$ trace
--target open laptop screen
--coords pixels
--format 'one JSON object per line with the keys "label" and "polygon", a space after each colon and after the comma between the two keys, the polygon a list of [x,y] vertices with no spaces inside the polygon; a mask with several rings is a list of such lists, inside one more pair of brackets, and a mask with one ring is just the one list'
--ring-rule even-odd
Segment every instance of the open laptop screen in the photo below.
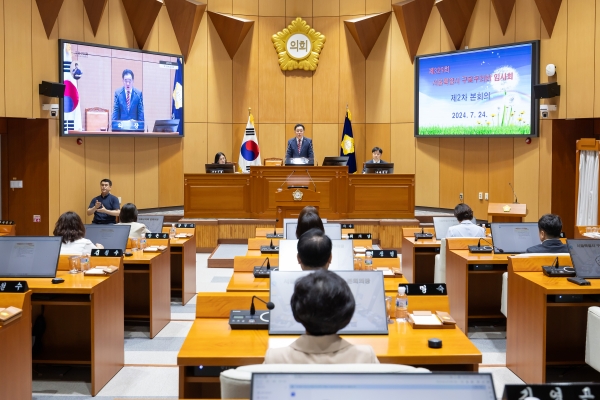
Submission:
{"label": "open laptop screen", "polygon": [[[450,217],[433,217],[434,228],[435,230],[436,239],[439,240],[446,238],[448,230],[451,226],[454,226],[459,224],[458,220],[454,216]],[[473,225],[477,223],[475,216],[472,220]]]}
{"label": "open laptop screen", "polygon": [[[332,240],[332,260],[328,269],[335,271],[343,270],[348,271],[354,269],[353,256],[353,244],[352,240]],[[298,240],[281,240],[279,244],[279,270],[284,271],[301,271],[301,267],[297,259],[297,248]]]}
{"label": "open laptop screen", "polygon": [[[337,274],[347,281],[354,296],[356,305],[355,312],[349,325],[340,331],[341,334],[387,334],[388,330],[384,289],[383,273],[379,271],[336,271]],[[269,334],[301,334],[305,332],[304,327],[294,319],[290,303],[296,280],[313,272],[310,271],[288,272],[282,271],[272,271],[270,279],[270,301],[274,303],[275,307],[270,313]]]}
{"label": "open laptop screen", "polygon": [[131,227],[130,225],[111,225],[87,224],[85,227],[85,238],[89,239],[94,244],[98,243],[107,249],[120,249],[125,251]]}
{"label": "open laptop screen", "polygon": [[277,400],[289,398],[298,399],[322,400],[339,399],[350,400],[379,399],[460,400],[495,400],[496,398],[491,374],[485,373],[474,374],[470,373],[446,373],[440,374],[430,373],[313,373],[252,373],[251,400]]}
{"label": "open laptop screen", "polygon": [[162,233],[162,229],[164,220],[164,216],[152,215],[139,215],[137,222],[142,223],[147,227],[150,232],[155,233]]}
{"label": "open laptop screen", "polygon": [[[324,222],[323,225],[325,230],[325,234],[332,240],[342,240],[341,223],[328,223]],[[296,239],[297,222],[290,222],[286,224],[286,234],[283,236],[287,239]]]}
{"label": "open laptop screen", "polygon": [[62,237],[38,237],[16,236],[5,236],[0,238],[0,277],[30,277],[55,278],[61,246]]}
{"label": "open laptop screen", "polygon": [[576,272],[577,277],[584,278],[600,278],[600,240],[594,239],[568,239],[567,243],[571,257],[572,262]]}
{"label": "open laptop screen", "polygon": [[491,228],[492,238],[496,253],[507,253],[514,254],[525,253],[528,248],[532,246],[541,244],[539,236],[539,231],[537,223],[492,223]]}

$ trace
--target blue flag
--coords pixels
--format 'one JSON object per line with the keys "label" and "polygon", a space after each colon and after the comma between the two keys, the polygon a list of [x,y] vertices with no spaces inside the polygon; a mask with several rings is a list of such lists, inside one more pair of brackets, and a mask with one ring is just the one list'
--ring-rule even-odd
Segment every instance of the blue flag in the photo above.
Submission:
{"label": "blue flag", "polygon": [[172,97],[173,97],[172,104],[172,119],[179,119],[179,124],[177,130],[181,136],[183,133],[183,89],[182,85],[183,77],[183,71],[182,59],[178,57],[177,62],[178,67],[175,73],[173,92]]}
{"label": "blue flag", "polygon": [[345,118],[344,126],[342,136],[340,156],[349,156],[348,162],[347,164],[349,173],[353,174],[357,172],[356,160],[355,151],[354,141],[351,123],[351,114],[348,109]]}

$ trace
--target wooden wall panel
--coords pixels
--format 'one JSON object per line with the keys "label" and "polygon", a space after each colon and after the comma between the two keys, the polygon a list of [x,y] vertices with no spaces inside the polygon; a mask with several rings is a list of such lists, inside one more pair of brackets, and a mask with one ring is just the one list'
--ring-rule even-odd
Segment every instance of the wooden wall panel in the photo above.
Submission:
{"label": "wooden wall panel", "polygon": [[[208,86],[208,69],[206,60],[208,49],[208,18],[203,17],[198,30],[196,39],[189,54],[184,71],[185,86],[184,93],[184,100],[185,104],[184,111],[184,118],[186,122],[208,122],[207,106]],[[187,137],[188,133],[186,130],[185,134]]]}
{"label": "wooden wall panel", "polygon": [[59,188],[60,196],[59,209],[61,214],[67,211],[74,211],[82,217],[86,214],[86,211],[91,200],[86,198],[86,192],[85,185],[80,183],[85,182],[85,147],[76,143],[76,138],[60,138],[60,169]]}
{"label": "wooden wall panel", "polygon": [[39,84],[42,80],[54,82],[58,77],[58,56],[57,52],[58,46],[58,29],[56,23],[48,39],[40,16],[34,0],[32,0],[32,51],[31,55],[32,59],[32,116],[35,118],[50,118],[50,112],[41,110],[43,103],[58,103],[58,99],[52,99],[39,95]]}
{"label": "wooden wall panel", "polygon": [[[305,19],[313,16],[313,8],[312,1],[302,0],[285,0],[285,10],[286,14],[285,15],[289,18],[295,19],[297,17],[301,17]],[[311,25],[310,21],[308,25]],[[315,30],[319,31],[318,29]]]}
{"label": "wooden wall panel", "polygon": [[84,6],[83,30],[84,29],[84,42],[105,44],[106,43],[110,43],[109,21],[108,12],[110,5],[107,3],[105,10],[99,24],[97,32],[95,36],[94,35],[87,13]]}
{"label": "wooden wall panel", "polygon": [[[0,29],[0,78],[5,78],[5,34],[4,29]],[[5,99],[5,93],[0,93],[0,117],[6,116]],[[4,27],[4,0],[0,0],[0,21],[2,21]]]}
{"label": "wooden wall panel", "polygon": [[567,19],[568,32],[567,39],[567,78],[568,84],[566,91],[568,101],[566,118],[584,118],[593,116],[594,91],[589,89],[594,87],[594,40],[581,40],[595,30],[595,0],[580,0],[578,1],[570,1],[566,4],[568,8]]}
{"label": "wooden wall panel", "polygon": [[[239,158],[240,150],[241,146],[245,133],[246,123],[242,124],[232,124],[232,146],[230,152],[226,152],[227,160],[230,162],[238,162]],[[258,127],[256,123],[255,126],[256,137],[258,141],[260,149],[260,137],[258,134]],[[261,154],[261,156],[261,162],[263,159]]]}
{"label": "wooden wall panel", "polygon": [[232,14],[233,6],[232,0],[207,0],[206,2],[208,7],[207,8],[208,11],[211,11],[226,14]]}
{"label": "wooden wall panel", "polygon": [[171,207],[183,205],[183,164],[182,141],[178,138],[161,138],[159,141],[159,151],[158,155],[159,169],[159,197],[158,199],[159,207]]}
{"label": "wooden wall panel", "polygon": [[366,0],[344,0],[340,2],[340,16],[348,16],[365,15],[366,5]]}
{"label": "wooden wall panel", "polygon": [[[209,123],[207,127],[207,163],[210,163],[214,161],[214,157],[217,152],[224,152],[230,160],[232,145],[232,124],[217,124]],[[237,159],[232,160],[237,162]]]}
{"label": "wooden wall panel", "polygon": [[505,33],[503,34],[500,24],[495,14],[495,10],[493,10],[493,5],[491,6],[490,23],[490,30],[489,35],[490,45],[496,45],[515,42],[516,28],[516,22],[515,7],[513,7],[512,13],[509,20]]}
{"label": "wooden wall panel", "polygon": [[[233,59],[233,80],[232,84],[233,92],[233,122],[246,124],[248,117],[248,108],[251,108],[255,119],[255,123],[258,123],[260,114],[258,97],[259,93],[259,63],[258,24],[256,21],[246,36]],[[258,18],[244,16],[244,18],[258,21]]]}
{"label": "wooden wall panel", "polygon": [[[464,176],[463,172],[464,166],[465,148],[465,138],[440,138],[440,145],[439,162],[440,174],[439,203],[441,208],[453,209],[460,201],[459,194],[464,192]],[[471,140],[468,137],[466,140]]]}
{"label": "wooden wall panel", "polygon": [[258,22],[259,52],[259,60],[263,60],[259,64],[259,108],[257,118],[261,123],[280,123],[285,122],[285,98],[286,82],[285,75],[279,67],[275,50],[271,41],[271,36],[287,26],[284,17],[260,17]]}
{"label": "wooden wall panel", "polygon": [[540,163],[539,162],[539,138],[533,138],[531,144],[526,144],[524,139],[520,138],[514,138],[514,188],[520,203],[525,203],[527,206],[528,213],[524,220],[526,222],[537,222],[539,218],[538,214],[539,184]]}
{"label": "wooden wall panel", "polygon": [[[567,3],[563,2],[556,20],[551,39],[549,36],[543,23],[541,25],[541,48],[543,49],[540,53],[540,82],[556,81],[561,87],[561,96],[543,100],[541,102],[547,104],[557,105],[558,110],[553,117],[562,119],[566,118],[567,112],[568,87],[567,76]],[[545,65],[552,63],[556,65],[557,72],[553,78],[548,78],[545,72]]]}
{"label": "wooden wall panel", "polygon": [[[158,16],[153,26],[144,45],[143,49],[150,51],[158,51],[158,37],[159,35]],[[137,41],[138,40],[134,40],[133,48],[139,48]]]}
{"label": "wooden wall panel", "polygon": [[365,12],[367,15],[391,11],[391,6],[392,2],[396,2],[397,1],[383,0],[368,0],[365,5],[366,7]]}
{"label": "wooden wall panel", "polygon": [[352,121],[356,123],[365,123],[365,88],[366,61],[358,46],[343,22],[346,17],[342,16],[339,21],[340,25],[340,69],[339,80],[344,83],[339,87],[339,101],[338,114],[340,123],[344,123],[346,105],[348,105],[352,113]]}
{"label": "wooden wall panel", "polygon": [[158,138],[135,138],[135,203],[138,209],[153,208],[158,207],[159,203],[158,199],[159,185],[158,156]]}
{"label": "wooden wall panel", "polygon": [[285,148],[286,139],[285,124],[267,124],[261,123],[257,129],[259,130],[258,136],[259,138],[259,143],[261,154],[261,158],[263,161],[267,158],[285,158],[285,154],[286,146]]}
{"label": "wooden wall panel", "polygon": [[391,16],[391,54],[390,59],[391,63],[390,90],[390,117],[392,123],[405,122],[414,122],[414,95],[410,94],[414,93],[414,68],[407,50],[399,27],[395,20],[395,16]]}
{"label": "wooden wall panel", "polygon": [[[313,17],[332,16],[337,18],[339,14],[340,10],[340,0],[332,0],[324,1],[314,0],[313,3]],[[347,2],[347,0],[342,0],[342,2]]]}
{"label": "wooden wall panel", "polygon": [[391,123],[390,112],[391,80],[391,67],[390,63],[391,59],[390,49],[391,43],[391,24],[396,22],[391,14],[379,37],[366,61],[366,123]]}
{"label": "wooden wall panel", "polygon": [[132,47],[135,41],[130,23],[121,0],[109,0],[105,14],[104,18],[108,18],[110,24],[109,35],[109,43],[112,45],[122,47]]}
{"label": "wooden wall panel", "polygon": [[488,201],[478,199],[478,192],[489,192],[488,181],[489,177],[488,170],[488,151],[489,139],[485,138],[469,138],[465,140],[464,165],[464,202],[470,206],[477,218],[487,218]]}
{"label": "wooden wall panel", "polygon": [[437,7],[433,7],[425,30],[417,54],[428,54],[440,52],[440,35],[441,31],[446,31],[446,35],[447,33],[446,28],[442,26],[441,18]]}
{"label": "wooden wall panel", "polygon": [[509,185],[510,182],[514,186],[514,140],[511,138],[489,138],[489,202],[513,202],[513,192]]}
{"label": "wooden wall panel", "polygon": [[534,0],[516,0],[515,6],[516,26],[516,40],[517,42],[521,41],[534,40],[540,39],[541,29],[541,18]]}
{"label": "wooden wall panel", "polygon": [[259,13],[259,0],[233,0],[233,8],[232,13],[235,15],[242,15],[246,17],[249,16],[257,16]]}
{"label": "wooden wall panel", "polygon": [[159,28],[158,43],[158,51],[161,52],[175,54],[181,54],[181,50],[177,41],[171,20],[170,20],[166,6],[163,6],[157,18]]}
{"label": "wooden wall panel", "polygon": [[312,122],[313,107],[312,98],[312,78],[313,72],[301,70],[285,71],[286,100],[285,105],[286,119],[284,120],[288,123],[308,123]]}
{"label": "wooden wall panel", "polygon": [[[216,123],[231,123],[232,119],[232,62],[212,22],[208,21],[208,56],[207,60],[208,70],[208,94],[207,99],[208,121]],[[210,20],[210,18],[205,19]]]}
{"label": "wooden wall panel", "polygon": [[[282,0],[259,0],[259,15],[264,17],[271,16],[276,16],[280,17],[285,16],[285,2]],[[271,34],[277,33],[276,31]]]}
{"label": "wooden wall panel", "polygon": [[552,184],[552,121],[548,119],[541,121],[540,126],[539,153],[539,184],[538,217],[551,212]]}
{"label": "wooden wall panel", "polygon": [[340,152],[340,145],[341,141],[338,141],[338,124],[313,124],[313,133],[314,147],[320,151],[314,155],[318,158],[314,161],[317,161],[319,165],[322,165],[323,158],[327,156],[339,156]]}
{"label": "wooden wall panel", "polygon": [[390,142],[391,146],[389,154],[390,154],[389,160],[394,163],[394,172],[401,174],[415,174],[415,163],[416,141],[414,134],[414,123],[403,123],[401,124],[391,124],[391,138]]}
{"label": "wooden wall panel", "polygon": [[[600,99],[600,30],[596,28],[595,35],[595,74],[594,109],[594,117],[600,117],[600,101],[597,100]],[[596,18],[596,26],[599,26],[600,22],[600,14],[597,13]],[[596,0],[596,9],[600,11],[600,0]],[[561,14],[559,10],[559,19]],[[565,7],[561,7],[564,9]]]}
{"label": "wooden wall panel", "polygon": [[183,166],[185,174],[192,173],[205,173],[205,165],[207,162],[207,123],[185,123],[185,129],[186,135],[183,140]]}
{"label": "wooden wall panel", "polygon": [[10,100],[5,102],[6,116],[11,117],[32,117],[32,89],[33,84],[32,77],[32,24],[31,17],[33,4],[29,1],[6,1],[4,5],[5,71],[3,96]]}
{"label": "wooden wall panel", "polygon": [[490,19],[494,19],[495,15],[491,15],[490,12],[494,13],[490,0],[478,0],[475,5],[472,15],[463,40],[463,46],[469,46],[469,48],[475,48],[488,46],[489,44]]}
{"label": "wooden wall panel", "polygon": [[84,41],[84,19],[87,19],[84,9],[83,2],[79,0],[64,0],[64,1],[59,13],[56,24],[58,27],[59,38],[64,39],[68,39],[80,41]]}
{"label": "wooden wall panel", "polygon": [[372,150],[375,146],[379,147],[383,150],[382,157],[383,160],[389,160],[389,155],[391,155],[391,124],[366,124],[366,133],[364,151],[363,153],[365,161],[372,159]]}
{"label": "wooden wall panel", "polygon": [[439,168],[440,163],[439,154],[440,147],[438,138],[420,138],[416,143],[416,160],[415,183],[415,204],[420,206],[433,207],[439,207],[439,185],[440,181]]}
{"label": "wooden wall panel", "polygon": [[[131,173],[135,170],[135,138],[110,138],[110,173],[109,178],[113,183],[112,192],[115,196],[120,197],[122,204],[129,203],[135,203],[135,173]],[[99,190],[100,181],[96,182],[97,190]]]}
{"label": "wooden wall panel", "polygon": [[52,234],[56,222],[61,214],[60,207],[60,155],[59,132],[58,120],[48,120],[48,171],[49,193],[48,206],[49,210],[48,225],[48,234]]}
{"label": "wooden wall panel", "polygon": [[[84,138],[83,146],[85,151],[85,197],[88,202],[94,197],[100,195],[100,181],[105,178],[110,178],[110,163],[109,138]],[[91,223],[93,216],[85,216],[84,223]],[[112,193],[116,196],[119,194]]]}
{"label": "wooden wall panel", "polygon": [[[313,123],[337,123],[340,113],[344,113],[346,110],[339,110],[339,88],[340,84],[339,77],[340,68],[339,59],[340,34],[339,17],[322,17],[320,18],[314,18],[314,24],[318,27],[320,32],[325,35],[326,39],[325,46],[320,55],[319,66],[314,73],[312,81],[313,87]],[[329,2],[315,2],[315,4],[325,4]]]}

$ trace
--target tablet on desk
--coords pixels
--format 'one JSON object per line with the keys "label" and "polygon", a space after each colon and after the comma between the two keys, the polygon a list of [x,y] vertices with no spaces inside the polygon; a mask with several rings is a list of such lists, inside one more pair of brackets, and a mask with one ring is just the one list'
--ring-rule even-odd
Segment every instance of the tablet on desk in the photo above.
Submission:
{"label": "tablet on desk", "polygon": [[62,236],[53,237],[11,236],[2,236],[0,239],[0,278],[11,277],[54,278],[56,274],[62,241]]}

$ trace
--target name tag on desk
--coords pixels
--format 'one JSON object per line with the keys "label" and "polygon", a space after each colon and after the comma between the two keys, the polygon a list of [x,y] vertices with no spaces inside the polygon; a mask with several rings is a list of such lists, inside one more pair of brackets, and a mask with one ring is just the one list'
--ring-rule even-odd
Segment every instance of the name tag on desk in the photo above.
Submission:
{"label": "name tag on desk", "polygon": [[0,281],[0,293],[23,293],[29,290],[28,285],[26,281]]}
{"label": "name tag on desk", "polygon": [[341,229],[354,229],[354,224],[342,224],[341,227]]}
{"label": "name tag on desk", "polygon": [[589,400],[600,398],[600,384],[596,383],[569,383],[567,384],[535,384],[531,385],[519,384],[509,384],[505,385],[504,393],[502,397],[503,400],[518,400],[528,398],[535,398],[541,400],[557,400],[576,399]]}
{"label": "name tag on desk", "polygon": [[410,296],[419,295],[447,295],[446,284],[442,283],[443,284],[399,284],[399,288],[401,286],[406,288],[406,294]]}
{"label": "name tag on desk", "polygon": [[398,254],[396,250],[373,250],[373,258],[396,258]]}
{"label": "name tag on desk", "polygon": [[174,225],[176,226],[174,227],[179,228],[195,228],[195,224],[193,223],[178,223]]}
{"label": "name tag on desk", "polygon": [[14,225],[14,221],[10,220],[0,220],[0,225]]}
{"label": "name tag on desk", "polygon": [[96,250],[92,250],[91,255],[93,257],[122,257],[123,255],[123,250],[119,249],[94,249]]}
{"label": "name tag on desk", "polygon": [[372,234],[370,233],[348,233],[348,239],[354,240],[357,239],[372,239]]}
{"label": "name tag on desk", "polygon": [[169,233],[146,233],[146,239],[169,239]]}

